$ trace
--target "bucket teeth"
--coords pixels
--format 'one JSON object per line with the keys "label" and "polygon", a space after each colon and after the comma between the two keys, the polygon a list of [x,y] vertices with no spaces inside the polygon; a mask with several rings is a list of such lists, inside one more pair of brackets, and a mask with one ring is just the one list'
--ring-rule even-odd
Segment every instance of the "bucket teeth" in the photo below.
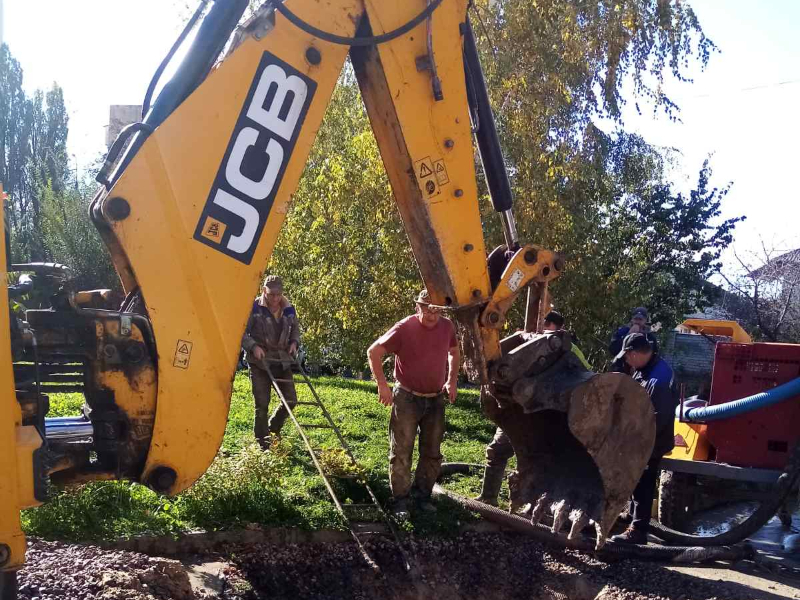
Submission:
{"label": "bucket teeth", "polygon": [[549,505],[548,498],[548,494],[542,494],[536,502],[533,508],[531,515],[531,523],[535,525],[539,523],[544,515],[546,510]]}
{"label": "bucket teeth", "polygon": [[595,550],[599,550],[602,549],[606,542],[607,538],[607,533],[603,529],[599,523],[595,522],[596,535],[596,539]]}
{"label": "bucket teeth", "polygon": [[574,540],[580,535],[582,531],[590,521],[589,517],[581,510],[573,510],[569,517],[572,522],[571,528],[567,538],[570,540]]}
{"label": "bucket teeth", "polygon": [[561,500],[553,505],[552,508],[554,517],[553,518],[552,533],[556,534],[560,532],[564,524],[567,520],[570,509],[565,500]]}

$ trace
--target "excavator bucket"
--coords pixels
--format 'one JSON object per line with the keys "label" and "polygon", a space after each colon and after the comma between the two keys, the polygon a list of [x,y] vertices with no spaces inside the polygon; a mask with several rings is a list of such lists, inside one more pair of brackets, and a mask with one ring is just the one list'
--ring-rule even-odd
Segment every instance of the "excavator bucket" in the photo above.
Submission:
{"label": "excavator bucket", "polygon": [[552,530],[556,534],[568,525],[570,540],[592,524],[596,533],[596,547],[600,548],[643,473],[652,452],[655,434],[655,418],[646,390],[628,376],[616,373],[596,374],[585,369],[570,350],[571,344],[568,332],[554,332],[540,335],[518,334],[503,341],[503,357],[491,367],[492,388],[484,389],[482,400],[485,413],[509,436],[517,457],[517,471],[509,478],[512,508],[529,514],[533,523],[552,518]]}

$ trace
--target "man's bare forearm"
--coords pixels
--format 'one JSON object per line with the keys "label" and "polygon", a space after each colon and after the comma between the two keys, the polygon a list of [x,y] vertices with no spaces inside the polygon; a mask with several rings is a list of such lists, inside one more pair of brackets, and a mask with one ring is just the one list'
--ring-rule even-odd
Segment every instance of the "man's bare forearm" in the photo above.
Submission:
{"label": "man's bare forearm", "polygon": [[450,385],[455,385],[457,382],[460,364],[460,350],[458,346],[451,348],[448,355],[448,381]]}
{"label": "man's bare forearm", "polygon": [[368,349],[368,362],[373,375],[376,381],[379,386],[387,385],[387,383],[383,370],[382,360],[386,353],[384,348],[380,345],[374,344]]}

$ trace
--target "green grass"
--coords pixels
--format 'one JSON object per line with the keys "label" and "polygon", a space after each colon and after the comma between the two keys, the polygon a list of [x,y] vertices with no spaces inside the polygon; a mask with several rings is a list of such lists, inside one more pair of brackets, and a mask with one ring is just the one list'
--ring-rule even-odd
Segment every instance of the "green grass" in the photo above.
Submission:
{"label": "green grass", "polygon": [[[29,535],[73,541],[109,539],[145,534],[172,534],[199,529],[209,530],[232,529],[252,522],[267,526],[290,526],[311,529],[344,527],[291,421],[284,426],[282,441],[269,452],[262,452],[253,438],[254,406],[247,374],[237,373],[226,432],[218,457],[208,471],[192,488],[174,498],[163,497],[142,486],[128,482],[96,482],[67,489],[52,488],[51,500],[42,507],[22,512],[23,527]],[[317,390],[382,502],[389,498],[387,470],[389,410],[378,403],[375,383],[328,377],[314,379]],[[447,407],[447,430],[443,444],[444,461],[483,463],[485,447],[494,433],[494,426],[481,415],[477,390],[462,390],[456,404]],[[416,515],[404,528],[421,533],[451,533],[458,524],[475,517],[444,503],[436,514]],[[79,394],[52,395],[50,417],[80,414],[82,398]],[[352,479],[332,479],[338,496],[356,504],[367,500]],[[465,494],[476,495],[480,488],[479,476],[453,477],[447,487]],[[309,430],[316,446],[333,449],[339,447],[332,430]],[[301,423],[323,423],[315,408],[302,406],[295,411]],[[297,384],[299,400],[312,400],[308,386]],[[326,455],[328,462],[338,461],[334,453]]]}

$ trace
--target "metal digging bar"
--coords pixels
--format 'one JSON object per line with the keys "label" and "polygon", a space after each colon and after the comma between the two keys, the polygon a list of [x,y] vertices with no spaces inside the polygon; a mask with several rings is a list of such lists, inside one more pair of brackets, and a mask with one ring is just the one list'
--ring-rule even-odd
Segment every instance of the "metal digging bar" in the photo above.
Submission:
{"label": "metal digging bar", "polygon": [[[378,566],[368,553],[362,542],[361,537],[364,533],[359,531],[348,515],[343,505],[338,498],[325,472],[316,455],[315,449],[303,428],[329,428],[334,432],[357,475],[357,479],[367,492],[372,502],[366,505],[356,505],[356,507],[368,506],[378,511],[395,540],[398,549],[402,557],[404,569],[409,573],[412,569],[410,559],[402,543],[399,531],[382,507],[373,490],[365,478],[361,475],[362,471],[343,436],[322,401],[305,370],[294,356],[290,360],[265,358],[263,364],[272,381],[272,385],[304,443],[309,454],[336,508],[347,524],[353,538],[367,563],[375,570],[379,570]],[[316,401],[297,403],[304,406],[314,406],[320,409],[327,425],[312,425],[300,423],[282,393],[278,384],[289,380],[278,379],[273,376],[269,367],[270,363],[292,362],[297,368],[303,380],[293,382],[307,385]]]}

